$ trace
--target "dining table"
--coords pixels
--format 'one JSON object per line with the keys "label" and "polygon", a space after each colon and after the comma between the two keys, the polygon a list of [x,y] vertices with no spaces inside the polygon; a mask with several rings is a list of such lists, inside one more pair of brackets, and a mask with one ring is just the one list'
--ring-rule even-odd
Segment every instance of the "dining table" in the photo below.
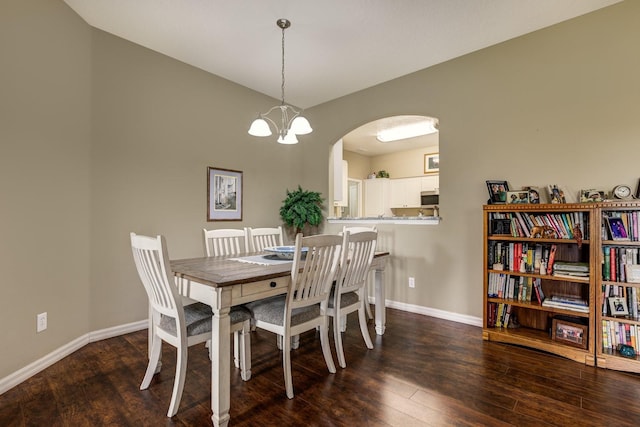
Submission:
{"label": "dining table", "polygon": [[[205,257],[171,260],[170,265],[180,293],[184,297],[207,304],[212,308],[212,339],[210,347],[211,363],[211,398],[212,420],[214,426],[227,426],[230,419],[230,375],[231,371],[230,350],[230,321],[229,314],[231,307],[286,293],[291,276],[292,261],[280,259],[266,253],[251,253],[240,256]],[[384,251],[375,252],[371,267],[375,274],[375,334],[384,335],[386,325],[384,268],[391,253]]]}

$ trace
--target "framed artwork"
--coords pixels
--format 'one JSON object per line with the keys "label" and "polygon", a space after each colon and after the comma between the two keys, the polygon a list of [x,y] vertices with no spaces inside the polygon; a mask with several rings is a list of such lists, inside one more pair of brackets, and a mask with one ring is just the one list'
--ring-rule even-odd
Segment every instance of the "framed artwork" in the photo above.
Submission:
{"label": "framed artwork", "polygon": [[507,181],[487,180],[486,183],[490,198],[488,203],[490,204],[506,203],[507,193],[509,189]]}
{"label": "framed artwork", "polygon": [[625,297],[609,297],[608,300],[609,304],[610,312],[612,316],[626,316],[629,314],[627,305]]}
{"label": "framed artwork", "polygon": [[636,199],[640,199],[640,179],[639,179],[636,190],[635,197]]}
{"label": "framed artwork", "polygon": [[529,204],[529,190],[522,190],[520,191],[508,191],[506,197],[506,204]]}
{"label": "framed artwork", "polygon": [[560,319],[554,318],[552,322],[552,340],[575,347],[586,349],[588,342],[588,326]]}
{"label": "framed artwork", "polygon": [[439,173],[439,153],[430,153],[424,155],[424,173],[427,174],[435,173]]}
{"label": "framed artwork", "polygon": [[242,172],[238,171],[218,168],[207,167],[207,221],[242,221]]}
{"label": "framed artwork", "polygon": [[528,187],[524,188],[529,192],[529,203],[536,204],[540,204],[541,202],[541,196],[540,191],[538,188],[534,187]]}

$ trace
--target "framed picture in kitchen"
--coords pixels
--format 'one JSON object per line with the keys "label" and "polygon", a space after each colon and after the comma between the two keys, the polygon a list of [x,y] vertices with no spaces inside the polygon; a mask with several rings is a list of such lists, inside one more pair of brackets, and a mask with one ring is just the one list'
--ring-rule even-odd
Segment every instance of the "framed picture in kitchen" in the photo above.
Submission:
{"label": "framed picture in kitchen", "polygon": [[424,174],[430,174],[439,173],[439,153],[429,153],[424,155]]}

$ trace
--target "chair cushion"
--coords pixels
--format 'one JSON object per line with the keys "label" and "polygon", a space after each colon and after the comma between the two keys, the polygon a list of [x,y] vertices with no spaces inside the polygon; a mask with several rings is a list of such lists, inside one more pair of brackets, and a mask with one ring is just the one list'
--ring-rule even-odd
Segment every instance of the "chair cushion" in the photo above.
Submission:
{"label": "chair cushion", "polygon": [[[349,306],[358,302],[360,298],[356,292],[348,292],[341,295],[340,304],[340,308],[344,307]],[[331,293],[328,303],[328,308],[334,308],[334,295],[335,287]]]}
{"label": "chair cushion", "polygon": [[[201,334],[211,332],[211,319],[213,314],[210,306],[199,302],[184,306],[184,313],[187,332],[187,336],[192,336]],[[231,307],[229,316],[231,324],[241,323],[251,318],[251,313],[243,306]],[[166,315],[161,315],[160,328],[168,332],[172,335],[176,336],[176,323],[174,318]]]}
{"label": "chair cushion", "polygon": [[[247,308],[252,312],[254,319],[276,325],[282,326],[284,323],[284,311],[286,296],[282,295],[262,300],[247,304]],[[319,303],[311,306],[301,308],[297,308],[292,311],[291,318],[291,325],[297,325],[320,316],[320,308]]]}

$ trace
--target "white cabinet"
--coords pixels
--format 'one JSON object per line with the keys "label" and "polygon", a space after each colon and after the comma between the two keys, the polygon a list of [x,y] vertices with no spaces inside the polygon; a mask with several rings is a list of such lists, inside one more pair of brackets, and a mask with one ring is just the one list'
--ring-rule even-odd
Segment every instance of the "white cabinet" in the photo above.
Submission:
{"label": "white cabinet", "polygon": [[391,179],[391,208],[419,208],[421,204],[421,199],[420,194],[422,190],[422,184],[420,176],[415,178],[407,178]]}
{"label": "white cabinet", "polygon": [[386,178],[379,178],[364,180],[364,217],[392,216],[392,213],[390,209],[390,180]]}
{"label": "white cabinet", "polygon": [[439,190],[439,175],[432,175],[428,176],[425,176],[420,178],[421,184],[421,191],[434,191]]}

